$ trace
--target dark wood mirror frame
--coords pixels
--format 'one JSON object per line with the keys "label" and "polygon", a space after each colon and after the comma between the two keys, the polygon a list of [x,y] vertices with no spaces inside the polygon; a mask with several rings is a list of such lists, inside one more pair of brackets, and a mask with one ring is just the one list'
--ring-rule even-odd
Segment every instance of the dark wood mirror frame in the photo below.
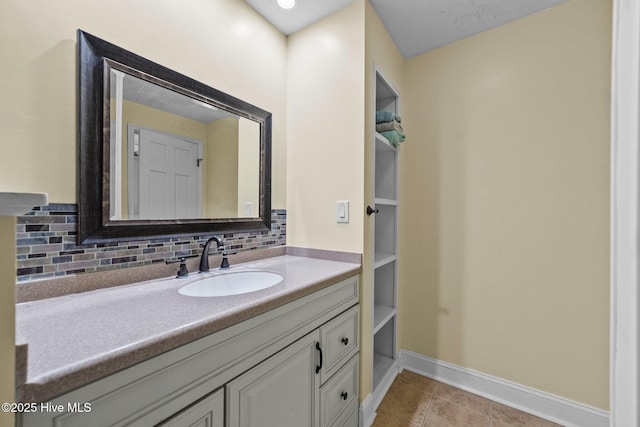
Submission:
{"label": "dark wood mirror frame", "polygon": [[[78,29],[78,116],[77,133],[78,243],[83,244],[150,239],[183,235],[201,235],[232,232],[269,230],[271,226],[271,113],[252,105],[82,31]],[[259,123],[260,129],[259,216],[254,218],[192,219],[158,220],[111,220],[109,179],[110,128],[109,123],[110,111],[109,64],[122,64],[127,72],[232,113]]]}

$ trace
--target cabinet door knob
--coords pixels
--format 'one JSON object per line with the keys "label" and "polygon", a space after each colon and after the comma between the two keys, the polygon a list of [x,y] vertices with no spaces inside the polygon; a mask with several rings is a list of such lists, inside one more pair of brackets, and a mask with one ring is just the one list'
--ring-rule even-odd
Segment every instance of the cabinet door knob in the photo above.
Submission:
{"label": "cabinet door knob", "polygon": [[343,400],[347,400],[348,396],[348,393],[347,392],[343,392],[341,393],[341,397]]}
{"label": "cabinet door knob", "polygon": [[341,341],[345,346],[348,345],[349,341],[350,340],[346,337],[343,337],[341,340]]}

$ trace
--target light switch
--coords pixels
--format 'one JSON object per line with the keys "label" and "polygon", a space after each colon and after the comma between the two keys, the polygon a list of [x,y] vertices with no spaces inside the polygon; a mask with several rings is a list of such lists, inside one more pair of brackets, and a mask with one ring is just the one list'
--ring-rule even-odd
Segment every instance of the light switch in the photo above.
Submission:
{"label": "light switch", "polygon": [[247,217],[253,217],[253,203],[251,202],[245,202],[244,205],[244,211],[245,209],[244,216]]}
{"label": "light switch", "polygon": [[336,204],[336,219],[337,223],[348,223],[349,221],[349,201],[337,201]]}

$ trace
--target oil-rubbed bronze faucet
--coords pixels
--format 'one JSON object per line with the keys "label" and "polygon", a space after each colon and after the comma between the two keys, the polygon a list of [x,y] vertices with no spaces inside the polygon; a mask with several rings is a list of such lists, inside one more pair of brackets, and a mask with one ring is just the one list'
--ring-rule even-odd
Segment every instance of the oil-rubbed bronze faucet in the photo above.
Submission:
{"label": "oil-rubbed bronze faucet", "polygon": [[180,262],[179,270],[176,276],[176,278],[184,278],[188,277],[189,273],[186,264],[186,259],[189,258],[197,257],[198,255],[196,254],[194,255],[180,256],[175,259],[170,258],[165,260],[166,265],[167,264],[176,263]]}
{"label": "oil-rubbed bronze faucet", "polygon": [[[199,269],[200,273],[209,271],[209,264],[208,260],[209,254],[209,249],[212,242],[215,241],[219,250],[221,247],[224,253],[224,244],[222,238],[216,236],[212,236],[214,237],[209,238],[205,244],[201,257]],[[229,268],[228,260],[226,260],[226,252],[223,257],[221,268]],[[226,261],[226,267],[225,264],[225,259]]]}

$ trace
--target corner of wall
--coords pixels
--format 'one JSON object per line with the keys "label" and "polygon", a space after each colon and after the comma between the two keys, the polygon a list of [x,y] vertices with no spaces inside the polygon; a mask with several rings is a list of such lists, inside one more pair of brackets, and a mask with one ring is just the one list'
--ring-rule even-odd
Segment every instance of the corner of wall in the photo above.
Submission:
{"label": "corner of wall", "polygon": [[[363,246],[363,220],[364,138],[363,134],[364,76],[364,0],[358,0],[289,37],[287,56],[287,184],[288,244],[294,246],[362,253]],[[335,215],[336,201],[348,200],[350,204],[350,223],[338,225]]]}
{"label": "corner of wall", "polygon": [[[10,403],[15,401],[15,310],[15,297],[16,293],[15,284],[16,255],[15,240],[15,217],[0,217],[0,402],[6,402]],[[14,413],[1,411],[0,416],[0,425],[14,425]]]}

